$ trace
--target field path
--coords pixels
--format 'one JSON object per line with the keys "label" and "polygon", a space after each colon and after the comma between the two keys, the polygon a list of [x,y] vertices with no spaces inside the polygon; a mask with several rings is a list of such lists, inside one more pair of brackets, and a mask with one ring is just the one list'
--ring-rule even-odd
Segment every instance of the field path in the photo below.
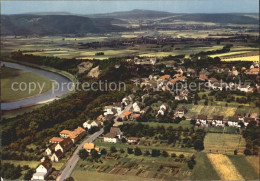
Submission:
{"label": "field path", "polygon": [[227,156],[220,154],[207,154],[208,157],[211,163],[217,172],[221,180],[244,180],[244,179],[240,174],[232,163]]}

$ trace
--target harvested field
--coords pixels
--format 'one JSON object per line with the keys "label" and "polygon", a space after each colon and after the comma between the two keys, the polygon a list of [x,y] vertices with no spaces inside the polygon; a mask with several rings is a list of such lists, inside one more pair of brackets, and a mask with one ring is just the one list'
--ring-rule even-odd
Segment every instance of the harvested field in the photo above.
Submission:
{"label": "harvested field", "polygon": [[227,156],[220,154],[209,154],[207,155],[210,161],[217,172],[221,179],[222,180],[243,180],[243,178],[234,166]]}

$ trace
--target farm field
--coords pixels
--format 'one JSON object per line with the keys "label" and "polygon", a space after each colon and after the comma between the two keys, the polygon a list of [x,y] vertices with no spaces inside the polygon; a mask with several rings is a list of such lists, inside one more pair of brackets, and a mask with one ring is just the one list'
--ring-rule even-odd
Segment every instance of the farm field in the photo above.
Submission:
{"label": "farm field", "polygon": [[196,163],[195,167],[194,167],[191,175],[191,179],[194,180],[220,180],[220,178],[211,163],[207,156],[207,154],[203,152],[199,152],[195,154],[196,158]]}
{"label": "farm field", "polygon": [[204,139],[204,148],[205,146],[204,152],[209,153],[216,153],[223,154],[234,155],[234,150],[236,150],[238,151],[238,155],[243,155],[246,143],[242,135],[236,134],[231,134],[213,133],[207,133]]}
{"label": "farm field", "polygon": [[256,171],[247,159],[248,158],[244,156],[230,155],[228,157],[232,163],[243,177],[244,179],[249,180],[255,180],[259,179],[259,169],[257,173]]}
{"label": "farm field", "polygon": [[39,86],[36,86],[36,89],[29,93],[28,89],[24,90],[26,91],[20,91],[22,90],[16,91],[12,90],[12,83],[14,82],[19,82],[17,83],[25,82],[28,86],[29,82],[32,82],[38,83],[42,86],[44,82],[45,84],[42,93],[47,91],[51,89],[52,87],[52,81],[45,77],[40,75],[28,72],[21,70],[14,69],[6,67],[4,67],[3,69],[2,67],[1,86],[1,93],[2,101],[4,102],[8,102],[22,99],[33,96],[39,94],[40,89]]}
{"label": "farm field", "polygon": [[259,62],[259,55],[254,55],[256,56],[247,56],[241,57],[227,58],[222,59],[222,61],[248,61]]}
{"label": "farm field", "polygon": [[181,121],[181,122],[177,124],[173,123],[166,123],[150,122],[142,122],[142,124],[144,124],[148,125],[152,127],[162,126],[167,127],[172,126],[173,128],[177,128],[181,126],[183,128],[190,128],[194,125],[190,124],[190,120],[185,120]]}
{"label": "farm field", "polygon": [[246,158],[249,163],[251,163],[251,164],[253,167],[256,173],[258,173],[258,177],[260,174],[260,166],[259,162],[260,164],[260,160],[259,156],[247,156]]}
{"label": "farm field", "polygon": [[188,112],[185,117],[188,118],[196,118],[198,114],[203,114],[208,116],[208,119],[212,119],[214,115],[220,115],[220,114],[225,117],[223,118],[226,119],[230,116],[233,116],[236,111],[244,111],[250,113],[259,113],[259,109],[255,107],[253,107],[248,104],[244,104],[244,105],[239,107],[239,104],[235,103],[234,104],[230,103],[229,104],[227,108],[225,105],[225,104],[219,101],[217,102],[212,102],[216,105],[210,105],[206,106],[201,104],[197,105],[189,104],[179,104],[178,107],[185,106],[188,110]]}
{"label": "farm field", "polygon": [[165,158],[161,156],[157,157],[146,156],[148,157],[141,156],[137,156],[124,154],[120,154],[120,158],[116,155],[108,157],[101,157],[102,163],[93,162],[80,160],[77,165],[76,169],[73,171],[72,176],[75,180],[82,180],[83,177],[87,175],[90,180],[124,180],[127,175],[127,180],[161,180],[184,179],[188,179],[191,173],[187,166],[186,160],[177,158]]}
{"label": "farm field", "polygon": [[207,154],[208,157],[211,163],[217,172],[220,177],[221,180],[242,180],[244,179],[237,169],[236,168],[232,163],[227,156],[220,154]]}

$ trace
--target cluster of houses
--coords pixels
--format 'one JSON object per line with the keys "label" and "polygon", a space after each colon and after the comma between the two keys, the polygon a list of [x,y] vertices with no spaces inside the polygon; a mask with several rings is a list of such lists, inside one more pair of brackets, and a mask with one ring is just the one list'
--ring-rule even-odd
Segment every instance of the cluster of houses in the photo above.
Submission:
{"label": "cluster of houses", "polygon": [[122,130],[121,132],[120,128],[115,127],[111,127],[110,132],[104,135],[103,140],[104,142],[111,143],[118,143],[122,138],[127,139],[125,140],[129,143],[137,143],[141,140],[137,137],[131,137],[125,138],[123,135]]}
{"label": "cluster of houses", "polygon": [[243,123],[245,127],[252,121],[254,121],[258,122],[258,118],[257,113],[253,113],[250,115],[246,113],[242,112],[237,112],[232,116],[228,117],[228,119],[224,121],[224,117],[220,115],[214,115],[212,119],[208,119],[207,115],[201,115],[203,114],[198,115],[196,121],[196,125],[201,126],[207,126],[210,124],[213,126],[222,127],[227,126],[239,128],[241,127],[241,123]]}
{"label": "cluster of houses", "polygon": [[60,137],[54,137],[49,140],[49,144],[50,144],[46,150],[45,151],[46,156],[48,156],[52,162],[58,162],[67,151],[85,135],[86,135],[86,130],[81,127],[79,127],[72,131],[68,130],[63,130],[59,133]]}

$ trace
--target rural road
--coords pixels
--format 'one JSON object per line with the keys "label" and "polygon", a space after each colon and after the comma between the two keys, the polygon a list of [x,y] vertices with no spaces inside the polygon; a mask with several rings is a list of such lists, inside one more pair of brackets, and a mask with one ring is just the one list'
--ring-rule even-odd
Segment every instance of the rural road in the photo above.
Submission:
{"label": "rural road", "polygon": [[70,177],[71,174],[76,165],[80,158],[79,158],[78,154],[81,149],[82,149],[84,144],[88,142],[92,142],[104,132],[103,127],[101,130],[93,134],[89,137],[84,140],[77,148],[70,159],[68,161],[66,164],[66,166],[64,170],[62,171],[61,175],[58,176],[56,180],[57,181],[62,181],[69,177]]}

